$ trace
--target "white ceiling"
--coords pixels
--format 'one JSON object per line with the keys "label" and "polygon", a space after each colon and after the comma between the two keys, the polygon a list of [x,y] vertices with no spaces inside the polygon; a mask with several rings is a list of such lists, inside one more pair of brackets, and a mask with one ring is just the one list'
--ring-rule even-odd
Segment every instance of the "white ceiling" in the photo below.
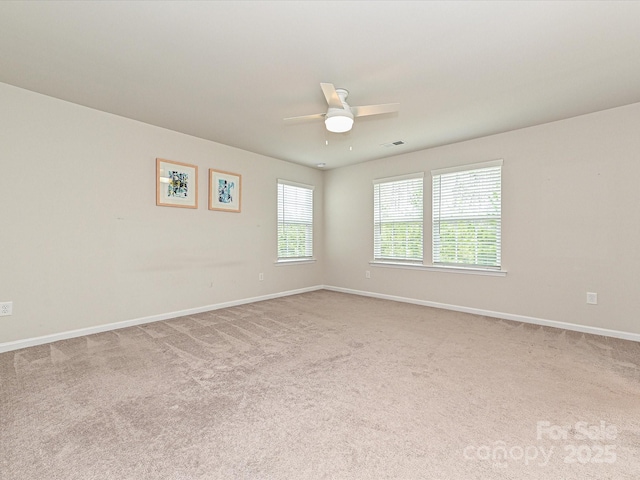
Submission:
{"label": "white ceiling", "polygon": [[[0,81],[93,108],[277,158],[311,166],[324,162],[332,168],[539,124],[640,101],[640,1],[617,2],[413,2],[243,1],[221,2],[93,2],[4,2],[0,2]],[[400,102],[400,112],[357,119],[351,133],[328,134],[321,120],[286,124],[282,118],[327,111],[319,82],[327,82],[350,90],[349,104],[360,105]],[[407,143],[397,147],[380,146],[400,139]]]}

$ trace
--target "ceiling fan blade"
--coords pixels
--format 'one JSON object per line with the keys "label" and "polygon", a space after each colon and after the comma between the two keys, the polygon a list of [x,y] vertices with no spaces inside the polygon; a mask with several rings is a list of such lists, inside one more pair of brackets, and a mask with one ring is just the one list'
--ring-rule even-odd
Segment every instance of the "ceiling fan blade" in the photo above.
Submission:
{"label": "ceiling fan blade", "polygon": [[292,117],[284,118],[284,121],[300,121],[318,119],[323,119],[326,115],[326,113],[318,113],[320,114],[316,114],[301,116]]}
{"label": "ceiling fan blade", "polygon": [[339,97],[333,84],[329,83],[320,83],[321,88],[323,92],[327,102],[330,108],[344,108],[342,102]]}
{"label": "ceiling fan blade", "polygon": [[392,103],[388,104],[373,105],[363,106],[355,106],[350,107],[354,117],[357,117],[396,112],[399,110],[399,103]]}

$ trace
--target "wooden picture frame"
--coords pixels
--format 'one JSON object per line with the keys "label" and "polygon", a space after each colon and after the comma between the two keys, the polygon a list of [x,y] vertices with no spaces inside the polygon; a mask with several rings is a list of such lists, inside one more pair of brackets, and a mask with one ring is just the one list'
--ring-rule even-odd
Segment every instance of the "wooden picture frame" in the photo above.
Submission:
{"label": "wooden picture frame", "polygon": [[209,169],[209,210],[213,210],[240,213],[241,209],[242,177],[240,174],[212,169]]}
{"label": "wooden picture frame", "polygon": [[190,164],[157,158],[156,161],[156,205],[184,208],[198,208],[198,166]]}

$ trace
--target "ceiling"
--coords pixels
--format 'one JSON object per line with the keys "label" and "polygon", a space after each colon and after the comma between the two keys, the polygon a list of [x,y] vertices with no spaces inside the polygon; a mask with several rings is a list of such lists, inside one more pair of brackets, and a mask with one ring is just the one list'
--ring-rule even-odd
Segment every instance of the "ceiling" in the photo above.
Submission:
{"label": "ceiling", "polygon": [[[116,2],[0,1],[0,82],[253,152],[309,166],[325,163],[328,169],[544,123],[640,101],[640,1],[627,2],[490,2],[314,1]],[[327,82],[349,90],[349,104],[362,105],[400,102],[400,112],[356,119],[353,129],[345,134],[328,133],[321,120],[285,123],[282,118],[325,112],[327,107],[319,82]],[[383,145],[402,140],[404,145],[388,147]]]}

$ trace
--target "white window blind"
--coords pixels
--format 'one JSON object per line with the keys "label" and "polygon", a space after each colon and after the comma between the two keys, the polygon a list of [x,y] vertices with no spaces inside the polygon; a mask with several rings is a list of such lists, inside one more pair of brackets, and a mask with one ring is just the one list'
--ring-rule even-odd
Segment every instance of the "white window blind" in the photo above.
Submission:
{"label": "white window blind", "polygon": [[499,268],[501,264],[501,177],[502,160],[433,171],[433,264],[460,265],[489,268]]}
{"label": "white window blind", "polygon": [[423,173],[419,173],[406,176],[374,180],[374,260],[382,260],[401,261],[423,263]]}
{"label": "white window blind", "polygon": [[277,232],[277,239],[278,259],[298,259],[311,258],[313,254],[313,186],[299,184],[279,179],[277,185],[278,189],[277,198],[278,211]]}

